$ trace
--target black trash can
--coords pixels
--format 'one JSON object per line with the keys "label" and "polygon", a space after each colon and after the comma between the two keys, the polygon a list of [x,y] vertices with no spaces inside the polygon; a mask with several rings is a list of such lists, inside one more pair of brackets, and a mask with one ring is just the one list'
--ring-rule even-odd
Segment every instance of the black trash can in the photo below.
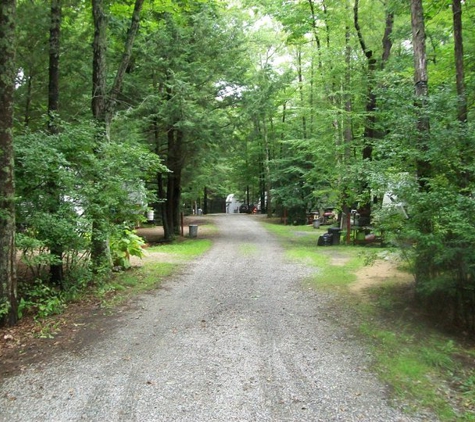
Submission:
{"label": "black trash can", "polygon": [[317,244],[319,246],[332,246],[332,243],[333,235],[328,233],[324,233],[323,235],[319,236]]}
{"label": "black trash can", "polygon": [[332,245],[339,245],[340,243],[340,239],[341,229],[337,227],[332,227],[328,228],[328,233],[332,235]]}

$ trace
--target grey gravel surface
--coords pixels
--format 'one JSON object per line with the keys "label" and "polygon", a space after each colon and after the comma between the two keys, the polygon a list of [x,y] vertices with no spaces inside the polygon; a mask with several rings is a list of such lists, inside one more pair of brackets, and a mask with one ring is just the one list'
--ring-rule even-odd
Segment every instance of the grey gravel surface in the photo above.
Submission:
{"label": "grey gravel surface", "polygon": [[29,368],[20,375],[4,380],[0,388],[0,421],[173,421],[206,422],[221,421],[411,421],[430,420],[406,415],[388,404],[386,389],[368,369],[371,358],[363,345],[345,328],[335,322],[334,313],[347,311],[331,309],[329,295],[306,287],[305,281],[315,270],[288,261],[275,238],[264,230],[258,221],[259,216],[237,215],[213,216],[220,231],[211,250],[185,267],[181,274],[166,282],[163,289],[142,297],[139,309],[124,314],[118,327],[98,343],[83,350],[83,355],[63,354],[55,357],[45,366]]}

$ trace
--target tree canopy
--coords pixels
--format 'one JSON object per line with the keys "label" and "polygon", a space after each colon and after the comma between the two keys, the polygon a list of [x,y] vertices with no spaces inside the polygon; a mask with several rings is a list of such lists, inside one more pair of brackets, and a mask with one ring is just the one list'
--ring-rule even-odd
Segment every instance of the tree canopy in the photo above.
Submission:
{"label": "tree canopy", "polygon": [[[149,208],[154,208],[168,241],[179,234],[179,213],[190,212],[198,202],[207,213],[209,201],[234,193],[242,202],[255,204],[266,215],[286,216],[289,222],[304,223],[308,212],[333,206],[347,222],[356,214],[365,225],[383,230],[387,242],[404,249],[413,262],[419,298],[471,330],[475,330],[474,232],[474,141],[473,118],[474,66],[472,54],[475,42],[473,30],[474,5],[460,0],[376,0],[302,0],[168,1],[114,0],[68,1],[11,0],[1,7],[0,40],[15,46],[15,58],[7,46],[0,68],[2,84],[14,72],[9,87],[0,85],[2,100],[15,114],[0,131],[0,150],[15,151],[15,183],[0,192],[1,238],[13,239],[25,258],[52,270],[46,278],[61,290],[90,282],[111,269],[114,239],[135,226]],[[0,260],[0,271],[8,280],[0,291],[0,318],[16,307],[16,275],[12,271],[13,241]],[[385,193],[406,204],[404,215],[382,205]]]}

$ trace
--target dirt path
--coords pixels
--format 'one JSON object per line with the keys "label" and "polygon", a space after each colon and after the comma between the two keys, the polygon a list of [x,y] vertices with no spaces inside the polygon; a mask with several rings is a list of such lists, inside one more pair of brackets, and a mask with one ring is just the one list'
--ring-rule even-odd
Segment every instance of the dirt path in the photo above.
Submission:
{"label": "dirt path", "polygon": [[407,272],[400,271],[398,267],[400,263],[396,259],[392,259],[384,259],[378,260],[373,264],[369,266],[365,266],[356,273],[357,281],[348,287],[350,291],[357,294],[364,294],[366,289],[375,286],[380,286],[388,282],[392,284],[397,283],[406,284],[410,284],[414,282],[414,276]]}
{"label": "dirt path", "polygon": [[102,340],[82,349],[81,354],[65,353],[53,356],[46,365],[28,367],[20,375],[6,379],[0,386],[0,421],[181,421],[185,422],[242,421],[416,421],[388,405],[385,385],[380,384],[368,369],[370,356],[368,352],[348,330],[334,322],[335,314],[346,311],[331,308],[331,296],[305,287],[305,280],[315,271],[286,261],[278,242],[257,222],[258,216],[224,215],[214,217],[220,231],[211,250],[204,256],[190,263],[185,270],[156,293],[143,296],[136,310],[124,313],[114,328],[104,333]]}

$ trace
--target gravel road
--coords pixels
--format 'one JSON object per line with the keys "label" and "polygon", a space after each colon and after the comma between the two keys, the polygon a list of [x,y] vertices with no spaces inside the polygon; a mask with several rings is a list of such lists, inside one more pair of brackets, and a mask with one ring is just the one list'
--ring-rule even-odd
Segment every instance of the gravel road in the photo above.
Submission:
{"label": "gravel road", "polygon": [[179,275],[168,281],[155,293],[142,296],[139,308],[123,314],[119,326],[97,344],[90,345],[80,354],[63,354],[55,357],[45,366],[29,368],[21,374],[4,380],[0,388],[0,421],[181,421],[185,422],[270,421],[419,421],[425,419],[408,416],[388,404],[386,389],[368,369],[370,357],[363,345],[333,318],[329,294],[305,288],[305,280],[315,271],[288,261],[275,238],[263,229],[257,216],[233,214],[212,217],[220,229],[214,245],[205,255],[187,265]]}

